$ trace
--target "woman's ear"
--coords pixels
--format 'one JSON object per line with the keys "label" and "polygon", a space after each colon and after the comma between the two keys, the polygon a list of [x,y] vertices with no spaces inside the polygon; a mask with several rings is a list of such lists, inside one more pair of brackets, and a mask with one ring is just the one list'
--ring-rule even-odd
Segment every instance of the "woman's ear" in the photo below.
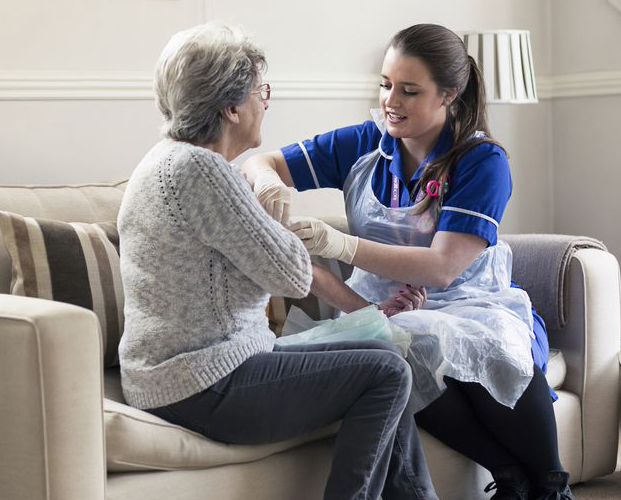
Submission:
{"label": "woman's ear", "polygon": [[452,88],[445,91],[444,92],[443,105],[449,107],[457,96],[457,90],[456,88]]}
{"label": "woman's ear", "polygon": [[234,124],[239,124],[240,120],[239,111],[237,106],[228,106],[222,110],[222,113],[225,119],[230,122]]}

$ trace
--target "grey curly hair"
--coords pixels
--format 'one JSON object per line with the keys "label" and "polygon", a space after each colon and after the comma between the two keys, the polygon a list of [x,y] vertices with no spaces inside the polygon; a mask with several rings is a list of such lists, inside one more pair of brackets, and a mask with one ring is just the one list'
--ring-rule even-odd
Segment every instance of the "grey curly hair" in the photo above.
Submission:
{"label": "grey curly hair", "polygon": [[156,65],[154,79],[154,87],[157,106],[164,118],[163,135],[172,139],[201,144],[208,144],[217,141],[223,133],[224,118],[221,112],[227,107],[241,105],[248,97],[259,75],[266,67],[265,53],[254,45],[241,27],[231,27],[219,22],[210,22],[175,34],[163,50]]}

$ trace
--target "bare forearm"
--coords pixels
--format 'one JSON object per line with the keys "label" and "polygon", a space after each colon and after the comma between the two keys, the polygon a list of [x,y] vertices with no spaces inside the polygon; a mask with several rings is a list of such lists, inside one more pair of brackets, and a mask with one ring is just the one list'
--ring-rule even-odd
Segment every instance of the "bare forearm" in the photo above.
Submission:
{"label": "bare forearm", "polygon": [[403,283],[407,283],[416,286],[425,286],[442,287],[446,286],[452,281],[446,271],[446,265],[444,257],[441,253],[430,248],[422,247],[413,247],[382,244],[368,240],[360,239],[354,259],[352,263],[356,266],[383,277]]}
{"label": "bare forearm", "polygon": [[341,279],[325,267],[317,264],[313,264],[313,281],[311,285],[311,292],[332,306],[347,313],[360,309],[367,306],[368,302],[344,283]]}
{"label": "bare forearm", "polygon": [[254,185],[256,174],[256,167],[260,165],[266,165],[276,170],[275,165],[273,159],[268,155],[264,154],[261,154],[250,157],[240,167],[246,178],[252,187]]}
{"label": "bare forearm", "polygon": [[294,184],[285,159],[283,154],[280,150],[255,155],[249,158],[242,164],[241,169],[251,186],[254,186],[254,184],[257,168],[264,166],[267,166],[273,169],[287,186],[292,187]]}
{"label": "bare forearm", "polygon": [[446,287],[466,269],[486,248],[487,242],[484,238],[473,234],[442,231],[437,231],[429,248],[421,247],[387,245],[361,239],[359,241],[353,264],[361,268],[387,278],[417,286]]}

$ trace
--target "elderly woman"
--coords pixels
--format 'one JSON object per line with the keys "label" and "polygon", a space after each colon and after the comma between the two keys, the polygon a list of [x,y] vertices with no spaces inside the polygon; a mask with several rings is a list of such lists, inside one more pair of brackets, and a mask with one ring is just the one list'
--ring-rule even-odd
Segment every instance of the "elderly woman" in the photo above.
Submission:
{"label": "elderly woman", "polygon": [[303,243],[265,212],[242,175],[229,161],[249,148],[260,145],[260,126],[270,98],[270,86],[260,81],[265,57],[240,30],[212,22],[174,35],[164,50],[155,69],[156,102],[164,118],[164,139],[153,147],[134,171],[126,190],[118,220],[121,243],[121,265],[125,298],[126,326],[119,351],[124,395],[129,404],[224,443],[255,444],[284,440],[342,419],[324,499],[336,500],[437,499],[429,477],[411,412],[404,412],[411,388],[411,369],[390,344],[375,340],[316,345],[277,347],[264,312],[270,293],[298,298],[307,295],[314,275],[321,282],[321,269],[313,270]]}

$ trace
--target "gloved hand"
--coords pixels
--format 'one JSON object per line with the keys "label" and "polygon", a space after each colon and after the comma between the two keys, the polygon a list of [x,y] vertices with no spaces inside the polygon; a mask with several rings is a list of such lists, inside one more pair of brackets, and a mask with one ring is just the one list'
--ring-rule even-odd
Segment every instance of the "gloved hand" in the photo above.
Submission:
{"label": "gloved hand", "polygon": [[254,168],[254,180],[253,191],[259,202],[271,217],[282,224],[287,226],[289,222],[289,218],[291,199],[291,192],[274,169],[266,165],[261,165]]}
{"label": "gloved hand", "polygon": [[338,231],[319,219],[310,218],[296,218],[288,228],[301,240],[308,251],[312,255],[318,255],[328,259],[337,259],[349,264],[353,261],[358,245],[358,237],[351,236]]}

